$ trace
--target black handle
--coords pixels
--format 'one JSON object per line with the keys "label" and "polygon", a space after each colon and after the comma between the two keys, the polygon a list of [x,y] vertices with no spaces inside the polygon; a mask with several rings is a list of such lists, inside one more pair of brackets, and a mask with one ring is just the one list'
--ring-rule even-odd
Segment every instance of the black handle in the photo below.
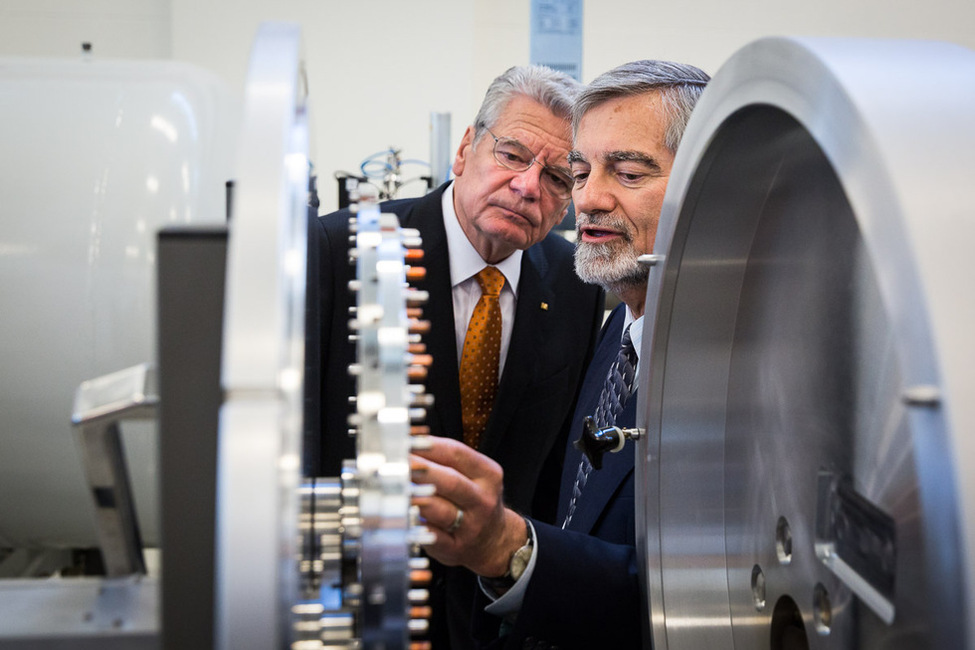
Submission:
{"label": "black handle", "polygon": [[595,470],[599,470],[602,466],[602,457],[606,452],[618,452],[626,441],[622,431],[618,427],[612,426],[598,429],[592,416],[585,416],[583,423],[583,429],[581,437],[574,443],[575,447],[583,452],[589,460]]}

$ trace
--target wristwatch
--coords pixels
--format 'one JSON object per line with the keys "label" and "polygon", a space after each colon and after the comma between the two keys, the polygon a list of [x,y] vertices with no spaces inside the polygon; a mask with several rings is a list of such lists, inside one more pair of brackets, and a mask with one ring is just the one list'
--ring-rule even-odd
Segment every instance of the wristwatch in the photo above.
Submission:
{"label": "wristwatch", "polygon": [[508,571],[502,576],[492,578],[481,576],[480,581],[487,587],[497,592],[503,592],[511,588],[520,577],[524,574],[532,555],[534,544],[533,528],[526,518],[526,525],[528,536],[526,543],[514,552],[509,561]]}

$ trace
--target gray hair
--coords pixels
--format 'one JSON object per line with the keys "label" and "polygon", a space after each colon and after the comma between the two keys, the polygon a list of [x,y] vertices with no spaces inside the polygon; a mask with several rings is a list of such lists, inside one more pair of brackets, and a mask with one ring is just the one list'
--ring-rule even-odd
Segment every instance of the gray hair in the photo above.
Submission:
{"label": "gray hair", "polygon": [[669,118],[665,136],[665,144],[672,154],[676,152],[692,110],[710,78],[705,72],[691,65],[655,60],[640,60],[623,64],[598,76],[584,88],[573,107],[572,116],[573,136],[577,132],[580,120],[588,111],[610,100],[655,91],[659,92],[664,109]]}
{"label": "gray hair", "polygon": [[513,66],[493,80],[487,91],[474,121],[474,140],[479,139],[487,129],[493,127],[501,117],[509,102],[517,96],[523,96],[535,101],[548,109],[555,115],[569,121],[572,115],[572,105],[584,86],[570,76],[543,65]]}

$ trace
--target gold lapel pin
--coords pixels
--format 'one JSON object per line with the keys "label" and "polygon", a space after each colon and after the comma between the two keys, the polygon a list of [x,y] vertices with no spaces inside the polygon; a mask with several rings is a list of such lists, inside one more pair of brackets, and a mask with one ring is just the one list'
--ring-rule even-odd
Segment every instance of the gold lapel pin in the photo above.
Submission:
{"label": "gold lapel pin", "polygon": [[546,302],[541,302],[540,304],[540,308],[543,310],[547,311],[549,307],[549,304]]}

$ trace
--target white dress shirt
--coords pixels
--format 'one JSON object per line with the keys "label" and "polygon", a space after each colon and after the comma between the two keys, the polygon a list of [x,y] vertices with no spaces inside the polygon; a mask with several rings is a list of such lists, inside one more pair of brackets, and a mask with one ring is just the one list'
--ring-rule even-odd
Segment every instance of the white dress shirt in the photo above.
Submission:
{"label": "white dress shirt", "polygon": [[[458,366],[462,355],[468,324],[482,292],[475,276],[488,264],[483,260],[466,235],[458,221],[453,202],[453,183],[443,192],[442,205],[449,257]],[[513,327],[523,251],[517,250],[507,258],[494,266],[500,270],[506,280],[499,299],[502,315],[502,330],[498,378],[502,376]]]}

